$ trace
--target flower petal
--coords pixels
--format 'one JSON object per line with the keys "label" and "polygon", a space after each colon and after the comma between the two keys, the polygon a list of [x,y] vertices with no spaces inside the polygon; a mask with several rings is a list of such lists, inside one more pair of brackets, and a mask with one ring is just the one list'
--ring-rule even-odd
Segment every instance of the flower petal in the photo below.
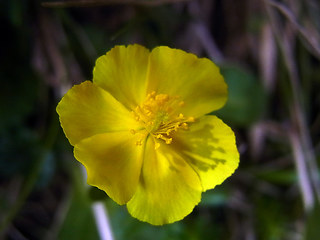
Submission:
{"label": "flower petal", "polygon": [[189,116],[198,117],[211,112],[220,108],[224,105],[227,99],[227,86],[222,77],[217,66],[213,62],[206,58],[198,58],[193,54],[184,52],[184,51],[161,46],[153,49],[150,55],[148,77],[148,85],[147,92],[155,91],[159,94],[160,93],[168,94],[172,96],[180,96],[185,103],[186,104],[182,107],[184,115]]}
{"label": "flower petal", "polygon": [[140,179],[140,183],[135,194],[127,204],[127,208],[131,215],[139,219],[139,220],[148,222],[154,225],[160,225],[177,221],[183,218],[192,211],[195,205],[198,204],[201,198],[202,187],[198,176],[194,170],[176,153],[166,146],[162,146],[156,150],[154,148],[154,139],[149,136],[146,146],[142,171]]}
{"label": "flower petal", "polygon": [[124,204],[129,201],[136,190],[140,176],[142,161],[143,146],[136,145],[137,136],[127,132],[114,132],[110,133],[100,134],[84,140],[76,144],[74,151],[75,158],[86,167],[88,176],[87,182],[91,185],[95,186],[103,190],[115,201],[119,204]]}
{"label": "flower petal", "polygon": [[220,184],[233,173],[238,166],[239,162],[239,154],[236,146],[234,133],[228,126],[215,116],[204,116],[198,120],[198,122],[191,124],[189,131],[179,131],[172,142],[173,147],[182,154],[183,158],[186,159],[198,174],[201,180],[204,191],[213,188],[217,185]]}
{"label": "flower petal", "polygon": [[112,49],[105,55],[98,58],[93,73],[93,82],[97,84],[109,92],[119,101],[129,108],[132,109],[141,103],[144,99],[146,95],[146,75],[148,64],[149,50],[142,46],[135,44],[136,45],[122,46],[117,46]]}
{"label": "flower petal", "polygon": [[76,85],[69,90],[59,103],[57,107],[57,111],[60,117],[60,121],[64,131],[71,144],[74,145],[83,139],[87,138],[100,133],[132,129],[137,127],[137,123],[130,112],[107,92],[89,81],[86,81],[79,85]]}

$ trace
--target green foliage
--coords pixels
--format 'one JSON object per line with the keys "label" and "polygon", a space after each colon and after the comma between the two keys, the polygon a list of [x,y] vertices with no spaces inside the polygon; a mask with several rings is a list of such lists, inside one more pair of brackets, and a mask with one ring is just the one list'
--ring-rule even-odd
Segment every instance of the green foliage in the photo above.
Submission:
{"label": "green foliage", "polygon": [[258,172],[252,173],[255,175],[260,179],[266,180],[267,181],[271,183],[282,185],[289,185],[297,182],[297,178],[296,173],[295,171],[291,169],[286,169],[288,170],[265,170]]}
{"label": "green foliage", "polygon": [[320,217],[320,204],[317,202],[315,205],[314,210],[313,208],[307,217],[306,227],[305,231],[304,240],[312,240],[317,239],[320,235],[319,221]]}
{"label": "green foliage", "polygon": [[69,196],[68,209],[62,225],[59,231],[58,235],[58,239],[65,240],[73,240],[82,239],[84,240],[99,239],[96,225],[92,210],[92,202],[88,194],[87,189],[83,188],[84,183],[81,178],[82,178],[80,169],[78,164],[70,163],[73,169],[69,169],[72,171],[73,187]]}
{"label": "green foliage", "polygon": [[227,201],[230,196],[230,192],[229,195],[223,188],[222,190],[219,186],[217,187],[216,187],[214,191],[208,191],[203,193],[202,195],[202,199],[200,205],[200,206],[205,207],[218,207],[224,205]]}
{"label": "green foliage", "polygon": [[228,86],[229,95],[228,100],[225,106],[221,109],[213,113],[235,126],[248,126],[255,122],[261,117],[265,110],[266,104],[266,95],[263,88],[261,84],[255,76],[249,73],[243,69],[235,66],[221,66],[221,72]]}
{"label": "green foliage", "polygon": [[281,204],[275,202],[275,199],[271,198],[264,197],[257,200],[256,205],[255,205],[258,209],[256,219],[256,226],[258,233],[262,240],[277,240],[284,239],[287,231],[286,227],[284,223],[287,222],[288,215],[284,211]]}
{"label": "green foliage", "polygon": [[0,163],[0,176],[3,178],[7,178],[13,175],[20,173],[24,173],[29,167],[29,166],[34,164],[36,159],[38,155],[42,150],[39,145],[39,141],[35,135],[27,129],[20,128],[16,129],[10,128],[0,134],[0,156],[1,154]]}
{"label": "green foliage", "polygon": [[185,220],[171,224],[162,226],[153,226],[147,223],[141,222],[131,217],[130,216],[125,208],[117,205],[113,201],[109,200],[107,204],[108,209],[113,231],[114,231],[115,239],[122,240],[128,239],[137,240],[146,240],[150,239],[159,240],[194,240],[199,239],[208,240],[215,236],[219,239],[223,236],[220,224],[212,224],[205,209],[200,208],[195,210],[193,214],[187,216]]}

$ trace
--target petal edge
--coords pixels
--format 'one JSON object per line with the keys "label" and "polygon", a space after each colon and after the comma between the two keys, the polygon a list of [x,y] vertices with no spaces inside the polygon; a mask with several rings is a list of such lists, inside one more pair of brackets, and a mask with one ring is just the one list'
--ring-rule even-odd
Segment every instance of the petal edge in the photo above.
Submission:
{"label": "petal edge", "polygon": [[84,139],[100,133],[126,130],[138,127],[136,122],[133,118],[130,112],[120,103],[116,100],[107,92],[89,81],[86,81],[78,85],[73,86],[64,96],[60,101],[56,109],[59,116],[60,122],[65,134],[72,146]]}
{"label": "petal edge", "polygon": [[131,198],[135,192],[138,185],[141,170],[142,160],[143,146],[135,145],[137,136],[127,132],[115,132],[96,135],[86,139],[77,144],[74,149],[74,154],[77,160],[83,164],[86,168],[88,177],[87,180],[88,184],[95,186],[104,191],[116,202],[121,205],[127,203]]}
{"label": "petal edge", "polygon": [[154,143],[152,138],[148,139],[146,148],[145,157],[140,180],[141,179],[136,192],[127,205],[129,213],[134,217],[142,221],[150,223],[154,225],[161,225],[174,222],[182,219],[192,211],[196,205],[200,202],[202,189],[198,176],[194,170],[175,153],[168,148],[164,149],[161,145],[164,151],[154,150]]}

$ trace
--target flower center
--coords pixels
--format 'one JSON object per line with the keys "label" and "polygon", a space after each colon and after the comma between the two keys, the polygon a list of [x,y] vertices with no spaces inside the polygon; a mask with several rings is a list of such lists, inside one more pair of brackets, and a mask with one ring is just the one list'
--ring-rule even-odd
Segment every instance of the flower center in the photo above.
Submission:
{"label": "flower center", "polygon": [[[178,129],[188,129],[188,123],[194,122],[194,117],[185,117],[182,113],[178,113],[178,109],[184,105],[184,102],[179,100],[179,97],[172,97],[166,94],[157,94],[153,91],[153,92],[148,94],[145,101],[134,109],[133,114],[135,119],[142,124],[147,132],[143,137],[150,134],[156,138],[165,141],[166,144],[170,144],[172,141],[172,133],[178,131]],[[160,147],[160,143],[156,141],[156,149]],[[142,139],[135,144],[141,145]],[[135,134],[135,129],[130,131]]]}

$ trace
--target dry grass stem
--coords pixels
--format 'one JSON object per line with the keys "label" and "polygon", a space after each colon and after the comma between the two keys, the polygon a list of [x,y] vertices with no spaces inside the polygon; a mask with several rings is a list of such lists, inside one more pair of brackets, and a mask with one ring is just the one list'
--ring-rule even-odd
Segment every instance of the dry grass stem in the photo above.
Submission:
{"label": "dry grass stem", "polygon": [[191,0],[152,0],[154,1],[146,0],[79,0],[75,1],[71,0],[72,1],[67,1],[47,2],[43,2],[42,5],[44,7],[57,8],[78,7],[92,7],[108,5],[117,5],[128,4],[146,6],[156,6],[164,4],[175,3],[186,2]]}
{"label": "dry grass stem", "polygon": [[318,58],[320,58],[320,39],[318,35],[317,34],[313,34],[311,33],[316,33],[316,31],[309,31],[299,24],[295,16],[291,10],[283,4],[275,1],[273,0],[268,0],[268,4],[269,4],[277,9],[289,20],[292,25],[300,34],[303,37],[304,41],[308,43],[307,47],[309,48],[311,54],[315,55]]}
{"label": "dry grass stem", "polygon": [[291,120],[293,135],[289,134],[290,142],[294,151],[294,157],[299,178],[300,189],[304,200],[306,210],[311,210],[315,201],[313,192],[314,190],[319,200],[320,198],[320,191],[318,169],[312,146],[312,143],[308,127],[306,122],[305,115],[301,101],[300,82],[298,69],[293,51],[295,38],[295,32],[290,27],[290,25],[286,25],[286,29],[280,29],[282,25],[276,15],[270,7],[276,4],[278,6],[274,1],[266,0],[265,5],[273,31],[281,51],[288,71],[291,87],[293,99],[292,100],[292,106],[289,107],[291,115]]}

